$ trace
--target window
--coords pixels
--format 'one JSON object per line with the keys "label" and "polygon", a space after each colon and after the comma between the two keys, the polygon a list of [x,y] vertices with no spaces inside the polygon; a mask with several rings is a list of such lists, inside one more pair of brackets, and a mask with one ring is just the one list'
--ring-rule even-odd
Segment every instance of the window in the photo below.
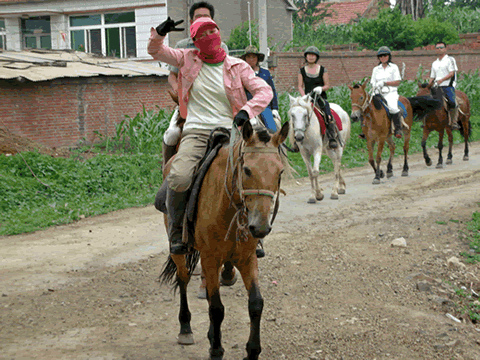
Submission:
{"label": "window", "polygon": [[101,54],[121,58],[136,57],[136,43],[135,12],[126,12],[124,13],[98,14],[94,15],[70,16],[70,22],[71,48],[78,51],[85,51],[90,53]]}
{"label": "window", "polygon": [[51,35],[50,20],[50,16],[43,16],[39,17],[33,17],[26,19],[21,19],[22,36],[23,48],[28,49],[35,49],[40,48],[47,49],[51,49]]}
{"label": "window", "polygon": [[0,50],[6,50],[6,36],[5,25],[5,21],[4,19],[0,19]]}

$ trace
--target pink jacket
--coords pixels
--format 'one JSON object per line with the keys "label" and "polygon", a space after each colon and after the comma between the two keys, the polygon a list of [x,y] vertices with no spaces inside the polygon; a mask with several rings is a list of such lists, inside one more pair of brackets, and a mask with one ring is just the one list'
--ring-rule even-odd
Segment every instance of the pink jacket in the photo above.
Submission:
{"label": "pink jacket", "polygon": [[[224,83],[226,95],[232,107],[234,116],[241,110],[246,110],[250,117],[253,118],[261,113],[269,104],[274,96],[271,87],[262,79],[256,76],[251,67],[244,61],[227,55],[224,61]],[[185,119],[187,115],[187,106],[189,98],[189,91],[198,75],[203,63],[199,57],[194,53],[194,49],[174,49],[163,44],[164,38],[156,33],[152,27],[150,37],[147,47],[148,53],[155,59],[172,65],[179,68],[178,79],[178,86],[180,109],[180,114]],[[254,96],[251,100],[247,101],[245,90],[246,89]]]}

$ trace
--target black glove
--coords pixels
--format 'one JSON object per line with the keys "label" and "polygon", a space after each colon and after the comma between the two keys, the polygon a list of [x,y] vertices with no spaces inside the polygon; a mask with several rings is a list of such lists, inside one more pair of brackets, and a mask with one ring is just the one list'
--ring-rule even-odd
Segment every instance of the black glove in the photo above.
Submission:
{"label": "black glove", "polygon": [[242,127],[244,123],[249,120],[249,116],[247,112],[244,110],[240,110],[234,118],[234,124],[235,124],[240,127],[241,125]]}
{"label": "black glove", "polygon": [[160,24],[156,29],[158,35],[162,36],[166,36],[167,33],[174,31],[184,31],[184,28],[176,28],[176,26],[184,22],[184,20],[177,21],[173,21],[169,16],[165,21]]}

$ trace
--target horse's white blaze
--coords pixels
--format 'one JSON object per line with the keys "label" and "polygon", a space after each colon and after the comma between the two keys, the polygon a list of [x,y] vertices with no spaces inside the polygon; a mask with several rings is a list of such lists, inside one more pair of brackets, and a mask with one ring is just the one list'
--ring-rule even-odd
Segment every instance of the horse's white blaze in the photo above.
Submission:
{"label": "horse's white blaze", "polygon": [[[323,199],[323,190],[318,183],[319,168],[321,161],[322,153],[326,153],[331,159],[334,165],[335,181],[332,191],[331,198],[336,199],[340,190],[341,194],[345,193],[345,182],[341,174],[340,168],[344,147],[350,136],[351,127],[349,115],[337,104],[330,103],[330,107],[339,115],[342,122],[342,129],[340,133],[341,142],[343,146],[339,145],[337,149],[332,149],[328,148],[328,141],[325,145],[320,132],[320,126],[312,107],[308,96],[296,98],[290,97],[290,109],[289,113],[290,121],[290,140],[292,144],[295,140],[293,139],[302,139],[296,142],[300,150],[301,155],[306,165],[311,183],[311,196],[308,202],[314,203],[318,200]],[[313,165],[310,159],[313,157]]]}

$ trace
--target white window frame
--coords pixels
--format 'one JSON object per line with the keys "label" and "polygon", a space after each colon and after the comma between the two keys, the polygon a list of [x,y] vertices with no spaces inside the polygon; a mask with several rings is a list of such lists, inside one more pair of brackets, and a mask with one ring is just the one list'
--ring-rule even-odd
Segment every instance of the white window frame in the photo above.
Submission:
{"label": "white window frame", "polygon": [[[127,58],[127,51],[125,42],[126,32],[125,34],[126,29],[124,28],[134,27],[136,31],[136,22],[123,23],[111,24],[105,24],[105,14],[110,14],[110,11],[105,13],[101,13],[101,23],[96,25],[80,26],[71,26],[69,18],[69,35],[71,38],[71,31],[79,31],[84,30],[84,34],[86,46],[86,52],[90,53],[91,47],[89,33],[90,30],[101,30],[101,50],[103,56],[111,56],[108,54],[106,54],[107,49],[106,38],[106,29],[113,28],[119,28],[120,37],[119,35],[120,47],[121,51],[120,58]],[[88,16],[92,14],[80,14],[74,16]]]}

